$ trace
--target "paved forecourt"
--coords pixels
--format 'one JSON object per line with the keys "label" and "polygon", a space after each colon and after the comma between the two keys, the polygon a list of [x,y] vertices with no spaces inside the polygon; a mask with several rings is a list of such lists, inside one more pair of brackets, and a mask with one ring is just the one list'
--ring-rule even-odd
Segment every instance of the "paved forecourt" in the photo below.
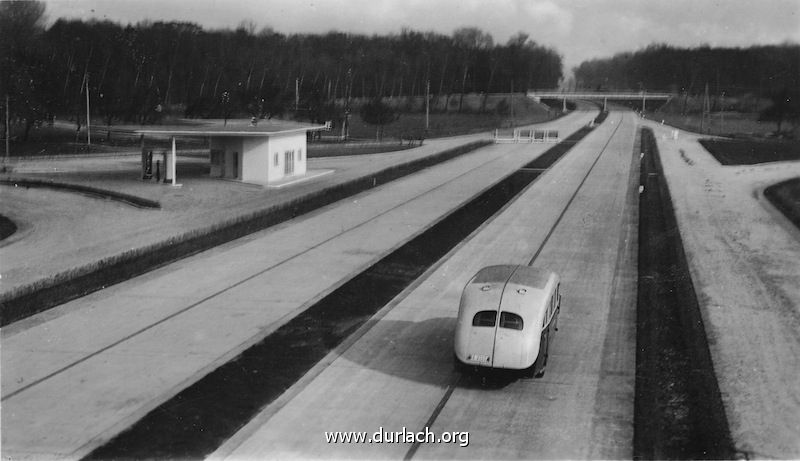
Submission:
{"label": "paved forecourt", "polygon": [[800,303],[800,232],[763,195],[763,188],[800,175],[800,161],[778,162],[757,165],[723,166],[698,143],[700,136],[648,121],[655,133],[703,320],[735,449],[751,458],[800,459]]}
{"label": "paved forecourt", "polygon": [[[2,454],[16,458],[79,457],[103,443],[176,393],[254,343],[395,248],[436,222],[450,211],[545,151],[549,144],[491,146],[393,182],[283,224],[170,265],[6,327],[2,332]],[[568,133],[589,122],[596,112],[583,112],[557,122],[558,129]]]}
{"label": "paved forecourt", "polygon": [[[405,458],[411,446],[405,443],[327,443],[325,432],[346,431],[366,432],[369,439],[375,431],[423,431],[427,424],[437,437],[446,431],[469,431],[469,447],[460,447],[458,443],[421,444],[415,456],[435,459],[458,458],[624,458],[632,456],[635,329],[636,239],[638,156],[632,155],[635,128],[633,115],[612,113],[607,121],[586,138],[499,214],[453,251],[354,335],[354,339],[333,353],[217,451],[211,459],[362,458]],[[479,268],[492,264],[526,264],[546,240],[545,247],[533,265],[558,271],[562,276],[562,312],[544,379],[518,380],[502,388],[482,387],[453,371],[452,353],[455,319],[462,287]],[[548,240],[549,234],[611,134],[620,127]]]}

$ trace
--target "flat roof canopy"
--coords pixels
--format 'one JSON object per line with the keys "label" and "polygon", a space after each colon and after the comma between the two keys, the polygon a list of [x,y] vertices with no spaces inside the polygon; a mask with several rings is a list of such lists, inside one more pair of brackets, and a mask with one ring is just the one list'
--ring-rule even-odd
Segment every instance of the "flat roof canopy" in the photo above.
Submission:
{"label": "flat roof canopy", "polygon": [[327,125],[317,125],[280,120],[259,120],[255,126],[251,125],[249,121],[233,120],[224,125],[222,121],[204,122],[199,122],[195,124],[139,126],[123,125],[110,128],[111,131],[136,134],[153,135],[180,136],[246,137],[260,137],[323,130],[327,129]]}

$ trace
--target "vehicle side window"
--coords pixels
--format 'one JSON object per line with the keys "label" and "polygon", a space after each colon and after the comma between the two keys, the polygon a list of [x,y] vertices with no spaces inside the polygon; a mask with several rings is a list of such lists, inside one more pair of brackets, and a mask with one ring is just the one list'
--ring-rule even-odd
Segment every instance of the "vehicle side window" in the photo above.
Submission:
{"label": "vehicle side window", "polygon": [[518,315],[513,313],[507,312],[502,312],[500,316],[500,322],[499,326],[502,328],[506,328],[510,329],[521,330],[523,329],[523,319]]}
{"label": "vehicle side window", "polygon": [[481,311],[476,313],[473,319],[472,324],[473,326],[486,327],[494,327],[496,323],[497,311]]}

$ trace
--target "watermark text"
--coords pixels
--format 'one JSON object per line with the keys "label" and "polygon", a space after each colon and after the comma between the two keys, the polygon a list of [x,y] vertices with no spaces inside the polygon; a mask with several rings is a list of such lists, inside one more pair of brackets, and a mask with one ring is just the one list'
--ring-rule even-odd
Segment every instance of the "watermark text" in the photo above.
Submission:
{"label": "watermark text", "polygon": [[325,432],[325,436],[326,442],[331,444],[342,443],[348,444],[399,443],[450,443],[457,444],[461,447],[467,447],[469,444],[469,432],[463,431],[445,431],[438,435],[426,427],[421,431],[409,431],[404,427],[398,431],[389,431],[380,426],[379,430],[372,433],[367,432],[345,431]]}

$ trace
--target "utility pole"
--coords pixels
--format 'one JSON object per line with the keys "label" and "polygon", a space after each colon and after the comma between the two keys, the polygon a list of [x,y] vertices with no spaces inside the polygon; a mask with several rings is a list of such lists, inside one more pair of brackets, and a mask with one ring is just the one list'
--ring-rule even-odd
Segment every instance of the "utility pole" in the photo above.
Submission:
{"label": "utility pole", "polygon": [[90,104],[89,91],[89,75],[87,72],[85,80],[86,84],[85,88],[86,94],[86,114],[87,136],[87,149],[91,145],[90,124],[90,107],[89,102]]}
{"label": "utility pole", "polygon": [[646,90],[643,89],[642,92],[642,116],[644,116],[646,109]]}
{"label": "utility pole", "polygon": [[704,133],[709,127],[706,126],[706,119],[708,116],[710,120],[710,112],[709,91],[708,84],[706,81],[705,88],[703,106],[702,112],[701,123],[701,133]]}
{"label": "utility pole", "polygon": [[5,141],[6,145],[5,156],[6,161],[10,160],[9,159],[10,153],[10,127],[9,116],[10,112],[9,103],[9,96],[6,92],[5,99],[5,113],[6,117],[5,124],[6,132]]}
{"label": "utility pole", "polygon": [[295,112],[297,112],[299,107],[299,78],[296,78],[295,93],[296,93],[295,98]]}
{"label": "utility pole", "polygon": [[512,78],[511,83],[510,104],[511,124],[513,128],[515,126],[514,115],[514,82]]}
{"label": "utility pole", "polygon": [[428,79],[426,83],[426,109],[425,128],[426,132],[428,131],[429,127],[429,113],[430,91],[430,80]]}

